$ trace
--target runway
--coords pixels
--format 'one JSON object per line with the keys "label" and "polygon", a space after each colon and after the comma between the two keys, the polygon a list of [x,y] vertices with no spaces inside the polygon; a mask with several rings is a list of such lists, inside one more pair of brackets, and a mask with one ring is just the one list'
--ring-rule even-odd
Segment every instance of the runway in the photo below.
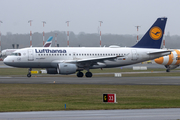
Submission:
{"label": "runway", "polygon": [[180,110],[179,108],[175,108],[173,109],[143,109],[125,110],[96,110],[70,111],[54,111],[36,112],[14,112],[0,113],[0,119],[7,120],[86,120],[84,119],[89,120],[166,120],[176,120],[180,118]]}
{"label": "runway", "polygon": [[0,77],[0,84],[94,84],[111,85],[180,85],[180,78],[178,75],[177,77],[171,76],[167,77],[167,76],[165,77],[96,77],[88,78],[82,77],[84,78],[70,77],[33,77],[29,78],[25,77]]}

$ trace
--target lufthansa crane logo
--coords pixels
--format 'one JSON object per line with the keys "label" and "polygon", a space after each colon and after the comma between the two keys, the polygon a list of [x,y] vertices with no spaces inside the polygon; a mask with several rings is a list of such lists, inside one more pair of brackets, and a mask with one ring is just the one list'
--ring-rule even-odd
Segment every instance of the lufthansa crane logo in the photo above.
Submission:
{"label": "lufthansa crane logo", "polygon": [[149,31],[150,37],[154,40],[159,40],[162,36],[162,30],[158,27],[153,27],[152,29],[151,27],[150,33]]}

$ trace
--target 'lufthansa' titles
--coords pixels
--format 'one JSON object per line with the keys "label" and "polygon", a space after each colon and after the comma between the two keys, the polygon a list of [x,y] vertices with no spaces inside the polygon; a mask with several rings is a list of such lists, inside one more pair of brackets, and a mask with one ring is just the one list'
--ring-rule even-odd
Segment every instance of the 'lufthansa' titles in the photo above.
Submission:
{"label": "'lufthansa' titles", "polygon": [[66,50],[56,50],[50,49],[52,50],[48,49],[38,49],[40,50],[36,49],[35,48],[35,52],[38,53],[67,53]]}

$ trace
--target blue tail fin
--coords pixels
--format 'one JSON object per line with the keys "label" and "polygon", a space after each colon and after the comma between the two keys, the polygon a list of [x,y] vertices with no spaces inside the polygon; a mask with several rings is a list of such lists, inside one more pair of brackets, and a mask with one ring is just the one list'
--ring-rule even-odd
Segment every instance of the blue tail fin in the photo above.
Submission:
{"label": "blue tail fin", "polygon": [[161,46],[162,41],[165,27],[167,19],[168,18],[158,18],[148,31],[146,33],[139,42],[135,45],[132,47],[145,48],[155,48],[159,49]]}

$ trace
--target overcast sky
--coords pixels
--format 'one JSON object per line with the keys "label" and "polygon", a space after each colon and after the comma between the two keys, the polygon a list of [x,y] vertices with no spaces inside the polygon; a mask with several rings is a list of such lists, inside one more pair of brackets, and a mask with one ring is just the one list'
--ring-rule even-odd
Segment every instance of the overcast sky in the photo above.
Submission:
{"label": "overcast sky", "polygon": [[[155,21],[159,17],[164,17],[164,16],[168,18],[165,33],[170,32],[171,35],[180,35],[180,0],[0,0],[0,19],[3,23],[0,26],[0,31],[4,36],[7,32],[11,32],[14,34],[21,34],[28,33],[31,29],[33,33],[36,32],[48,32],[57,30],[60,31],[67,31],[67,26],[66,21],[70,21],[69,30],[74,32],[75,34],[79,34],[80,32],[91,33],[97,33],[98,31],[99,21],[103,21],[101,28],[102,34],[108,34],[106,33],[115,34],[137,34],[135,26],[140,25],[139,34],[144,34]],[[33,20],[31,28],[27,20]],[[42,21],[46,21],[45,27],[43,29],[43,25]]]}

